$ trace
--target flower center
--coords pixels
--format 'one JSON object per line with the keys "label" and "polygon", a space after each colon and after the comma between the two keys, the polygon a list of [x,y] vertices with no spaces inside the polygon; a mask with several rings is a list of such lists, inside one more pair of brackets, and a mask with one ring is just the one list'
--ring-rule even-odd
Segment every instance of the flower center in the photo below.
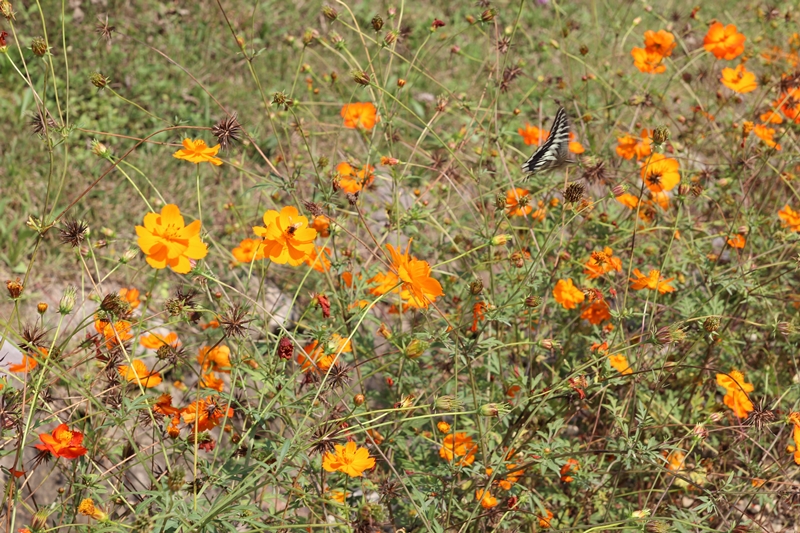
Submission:
{"label": "flower center", "polygon": [[649,174],[647,179],[649,183],[650,183],[654,185],[659,185],[661,181],[662,176],[660,172],[656,172]]}

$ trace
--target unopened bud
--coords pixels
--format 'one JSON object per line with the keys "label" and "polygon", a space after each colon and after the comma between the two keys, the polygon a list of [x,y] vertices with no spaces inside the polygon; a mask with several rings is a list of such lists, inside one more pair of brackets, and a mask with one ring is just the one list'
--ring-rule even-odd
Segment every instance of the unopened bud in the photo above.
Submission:
{"label": "unopened bud", "polygon": [[537,295],[529,295],[525,300],[525,306],[531,308],[535,308],[540,306],[542,302],[542,298]]}
{"label": "unopened bud", "polygon": [[678,187],[678,194],[681,196],[685,196],[689,194],[691,190],[691,184],[681,183]]}
{"label": "unopened bud", "polygon": [[493,8],[489,8],[482,12],[481,17],[481,21],[484,22],[489,22],[493,20],[496,16],[496,10]]}
{"label": "unopened bud", "polygon": [[397,87],[400,88],[404,87],[406,83],[407,82],[403,79],[398,79],[397,83]]}
{"label": "unopened bud", "polygon": [[386,34],[384,38],[384,42],[387,46],[390,45],[396,41],[398,34],[398,33],[394,31],[391,31]]}
{"label": "unopened bud", "polygon": [[511,235],[505,234],[501,234],[499,235],[495,235],[491,240],[491,246],[499,246],[504,245],[511,239]]}
{"label": "unopened bud", "polygon": [[703,424],[698,423],[694,426],[693,431],[693,436],[702,440],[708,437],[708,431]]}
{"label": "unopened bud", "polygon": [[110,152],[108,148],[102,143],[95,139],[92,141],[91,146],[92,153],[98,157],[104,158],[108,158]]}
{"label": "unopened bud", "polygon": [[119,260],[121,264],[127,264],[132,260],[137,257],[139,252],[135,249],[131,248],[126,251]]}
{"label": "unopened bud", "polygon": [[40,315],[44,314],[47,310],[48,308],[48,304],[44,302],[41,302],[37,304],[37,311]]}
{"label": "unopened bud", "polygon": [[377,15],[372,19],[371,23],[373,28],[375,32],[379,32],[383,26],[384,23],[382,18],[378,15]]}
{"label": "unopened bud", "polygon": [[381,324],[378,330],[378,333],[386,339],[389,340],[391,339],[393,335],[392,334],[385,324],[381,323]]}
{"label": "unopened bud", "polygon": [[434,400],[434,404],[435,408],[439,410],[451,412],[459,410],[462,408],[462,404],[459,400],[452,396],[447,395],[438,397]]}
{"label": "unopened bud", "polygon": [[58,312],[62,315],[66,315],[70,313],[73,309],[75,304],[76,290],[75,286],[67,286],[64,291],[62,298],[60,299]]}
{"label": "unopened bud", "polygon": [[354,396],[353,401],[354,405],[359,406],[363,405],[365,402],[365,396],[362,394],[358,394]]}
{"label": "unopened bud", "polygon": [[352,78],[358,85],[366,86],[370,84],[370,77],[365,71],[361,70],[355,70],[351,72]]}
{"label": "unopened bud", "polygon": [[323,6],[322,11],[324,15],[329,21],[333,21],[337,19],[338,15],[338,12],[332,7],[328,5],[324,5],[326,6]]}
{"label": "unopened bud", "polygon": [[539,346],[544,349],[547,350],[553,350],[553,349],[558,347],[559,343],[558,342],[553,340],[554,339],[544,339],[539,341]]}
{"label": "unopened bud", "polygon": [[482,292],[484,287],[483,282],[480,278],[478,278],[470,284],[470,293],[473,295],[478,295]]}
{"label": "unopened bud", "polygon": [[776,327],[779,332],[785,337],[788,337],[796,332],[796,329],[794,325],[788,322],[779,322]]}
{"label": "unopened bud", "polygon": [[24,289],[24,287],[19,278],[14,279],[16,280],[7,280],[7,289],[9,294],[12,299],[18,299],[21,295]]}
{"label": "unopened bud", "polygon": [[490,403],[482,405],[479,409],[480,415],[488,417],[496,417],[503,414],[510,412],[510,405],[503,403]]}
{"label": "unopened bud", "polygon": [[41,37],[36,37],[31,42],[31,49],[36,56],[41,57],[46,54],[48,49],[46,41]]}
{"label": "unopened bud", "polygon": [[654,145],[660,146],[666,143],[670,138],[670,130],[665,126],[659,126],[653,131],[652,140]]}
{"label": "unopened bud", "polygon": [[101,73],[96,72],[90,75],[90,80],[93,85],[99,89],[103,89],[110,82],[110,78],[109,78]]}
{"label": "unopened bud", "polygon": [[418,339],[414,339],[405,347],[404,353],[406,357],[412,360],[419,358],[425,351],[429,347],[429,343]]}
{"label": "unopened bud", "polygon": [[718,330],[720,326],[720,319],[717,317],[708,317],[705,321],[703,325],[704,330],[710,333],[712,333]]}

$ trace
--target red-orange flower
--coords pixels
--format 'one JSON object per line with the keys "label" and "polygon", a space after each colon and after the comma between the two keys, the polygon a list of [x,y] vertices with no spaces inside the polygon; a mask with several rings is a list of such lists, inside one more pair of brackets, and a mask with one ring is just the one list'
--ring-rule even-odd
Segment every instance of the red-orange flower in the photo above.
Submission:
{"label": "red-orange flower", "polygon": [[789,228],[793,231],[800,232],[800,212],[795,211],[787,204],[784,208],[778,211],[778,215],[782,222],[782,225]]}
{"label": "red-orange flower", "polygon": [[533,211],[533,207],[529,203],[530,198],[529,197],[530,192],[528,190],[521,188],[516,188],[514,189],[509,189],[506,193],[506,208],[508,216],[524,216],[529,214]]}
{"label": "red-orange flower", "polygon": [[774,136],[776,132],[775,128],[770,128],[762,124],[759,124],[754,127],[753,132],[768,146],[777,150],[781,150],[781,146],[774,140]]}
{"label": "red-orange flower", "polygon": [[608,304],[604,300],[600,300],[593,303],[586,308],[581,314],[581,318],[588,320],[592,325],[598,325],[607,320],[611,320],[611,316]]}
{"label": "red-orange flower", "polygon": [[343,126],[350,129],[363,128],[366,130],[371,130],[379,120],[376,107],[370,102],[356,102],[358,103],[345,104],[342,108],[340,113],[343,118]]}
{"label": "red-orange flower", "polygon": [[660,30],[656,32],[649,30],[644,33],[645,50],[656,53],[664,57],[668,57],[672,55],[672,52],[677,45],[673,34],[665,30]]}
{"label": "red-orange flower", "polygon": [[744,248],[746,242],[746,238],[740,234],[736,234],[727,240],[727,244],[733,248]]}
{"label": "red-orange flower", "polygon": [[549,137],[549,132],[527,123],[524,128],[518,128],[518,133],[522,136],[524,144],[538,146]]}
{"label": "red-orange flower", "polygon": [[131,330],[131,323],[124,320],[119,320],[113,323],[104,320],[96,319],[94,325],[97,332],[103,334],[106,341],[106,347],[110,350],[119,343],[123,343],[133,337]]}
{"label": "red-orange flower", "polygon": [[329,247],[315,247],[306,260],[306,264],[319,272],[323,273],[329,270],[331,266],[331,262],[329,258],[331,251]]}
{"label": "red-orange flower", "polygon": [[719,22],[715,22],[709,28],[703,42],[705,49],[713,54],[719,59],[724,59],[728,60],[733,59],[740,55],[744,52],[744,44],[746,37],[742,34],[738,32],[736,27],[733,23],[726,26]]}
{"label": "red-orange flower", "polygon": [[589,259],[584,265],[584,274],[587,274],[590,279],[595,279],[604,274],[615,271],[622,272],[622,265],[621,260],[618,256],[613,256],[613,249],[606,247],[601,251],[593,251]]}
{"label": "red-orange flower", "polygon": [[625,159],[629,160],[636,156],[637,161],[649,156],[651,153],[650,132],[646,129],[641,130],[641,140],[631,135],[627,135],[617,138],[618,144],[616,148],[617,154]]}
{"label": "red-orange flower", "polygon": [[474,461],[478,446],[474,444],[471,437],[467,436],[466,433],[461,432],[447,435],[443,440],[442,446],[438,452],[441,458],[451,462],[457,457],[464,457],[457,464],[460,466],[466,466],[471,465]]}
{"label": "red-orange flower", "polygon": [[67,424],[62,423],[53,430],[52,434],[43,433],[38,435],[43,444],[36,444],[35,448],[44,451],[49,451],[54,457],[62,457],[69,460],[73,460],[86,454],[88,450],[82,446],[84,436],[81,432],[73,430],[69,430]]}
{"label": "red-orange flower", "polygon": [[132,310],[137,308],[140,304],[139,296],[141,292],[135,288],[121,288],[119,291],[119,295],[123,300],[123,301],[127,302]]}
{"label": "red-orange flower", "polygon": [[374,182],[374,168],[371,164],[364,167],[354,167],[345,161],[336,166],[337,175],[337,186],[347,193],[356,194],[365,187],[369,187]]}
{"label": "red-orange flower", "polygon": [[475,499],[480,502],[481,507],[485,509],[490,509],[498,505],[498,501],[495,497],[490,494],[488,490],[479,489],[476,490]]}
{"label": "red-orange flower", "polygon": [[754,391],[754,386],[750,383],[746,383],[743,374],[737,370],[732,370],[727,374],[716,374],[716,383],[727,390],[723,400],[725,405],[732,409],[738,418],[746,418],[750,412],[754,410],[754,406],[747,394]]}
{"label": "red-orange flower", "polygon": [[195,426],[197,432],[209,431],[221,423],[226,416],[229,420],[234,414],[233,409],[220,403],[218,398],[210,396],[204,399],[200,399],[192,403],[181,411],[181,417],[184,423]]}
{"label": "red-orange flower", "polygon": [[575,459],[571,458],[561,467],[560,472],[561,481],[567,483],[573,482],[574,478],[569,474],[577,472],[580,468],[580,463]]}

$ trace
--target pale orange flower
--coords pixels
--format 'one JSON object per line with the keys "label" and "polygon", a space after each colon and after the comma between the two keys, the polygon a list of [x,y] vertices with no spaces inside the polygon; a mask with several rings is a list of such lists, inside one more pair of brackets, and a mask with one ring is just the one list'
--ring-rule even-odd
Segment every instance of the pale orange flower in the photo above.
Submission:
{"label": "pale orange flower", "polygon": [[739,370],[732,370],[727,374],[716,374],[716,383],[727,390],[723,400],[725,405],[732,409],[738,418],[746,418],[750,412],[754,410],[754,406],[747,394],[754,391],[754,385],[745,382],[744,376]]}
{"label": "pale orange flower", "polygon": [[584,273],[591,279],[595,279],[604,274],[615,271],[622,272],[622,263],[620,258],[613,255],[613,249],[606,247],[601,251],[593,251],[589,259],[584,265]]}
{"label": "pale orange flower", "polygon": [[585,152],[585,148],[583,146],[580,142],[575,141],[576,136],[573,132],[569,132],[569,141],[568,148],[571,153],[577,154],[581,154]]}
{"label": "pale orange flower", "polygon": [[529,214],[533,211],[533,207],[529,203],[529,191],[521,188],[517,188],[513,189],[509,189],[506,193],[506,208],[508,216],[524,216]]}
{"label": "pale orange flower", "polygon": [[224,380],[216,376],[215,372],[210,372],[201,376],[200,385],[203,388],[207,388],[222,392],[224,388]]}
{"label": "pale orange flower", "polygon": [[377,283],[378,285],[369,289],[370,293],[376,296],[379,296],[388,293],[389,291],[396,292],[400,292],[400,278],[393,272],[390,271],[386,273],[379,272],[373,277],[366,281],[369,284]]}
{"label": "pale orange flower", "polygon": [[38,365],[37,359],[45,358],[48,357],[49,352],[47,348],[41,347],[36,347],[35,350],[31,350],[27,353],[23,355],[22,359],[19,363],[10,365],[8,367],[8,372],[19,373],[27,373],[29,372]]}
{"label": "pale orange flower", "polygon": [[744,52],[744,44],[746,37],[742,34],[738,32],[736,27],[733,23],[726,26],[719,22],[715,22],[710,27],[703,41],[704,47],[707,51],[712,53],[716,58],[729,60],[737,57]]}
{"label": "pale orange flower", "polygon": [[343,124],[345,128],[353,129],[362,128],[366,130],[371,130],[379,120],[376,107],[370,102],[356,102],[358,103],[345,104],[342,108],[340,113],[343,118]]}
{"label": "pale orange flower", "polygon": [[323,215],[315,216],[310,226],[315,229],[320,237],[327,238],[330,234],[330,219]]}
{"label": "pale orange flower", "polygon": [[138,359],[132,359],[131,366],[125,365],[118,366],[118,372],[126,381],[131,382],[146,388],[151,388],[159,385],[162,381],[160,373],[149,370],[144,362]]}
{"label": "pale orange flower", "polygon": [[642,168],[641,173],[642,179],[650,190],[655,193],[672,190],[680,182],[679,165],[678,161],[667,157],[660,153],[655,153],[650,158]]}
{"label": "pale orange flower", "polygon": [[566,280],[561,279],[557,282],[553,291],[553,295],[556,301],[566,309],[573,309],[580,303],[584,301],[585,297],[584,293],[575,286],[571,278]]}
{"label": "pale orange flower", "polygon": [[793,424],[793,439],[795,444],[794,447],[794,455],[793,457],[796,464],[800,465],[800,412],[791,412],[788,418],[789,422]]}
{"label": "pale orange flower", "polygon": [[280,212],[273,210],[266,211],[263,216],[264,226],[253,227],[254,234],[264,239],[263,255],[275,263],[296,266],[302,264],[315,248],[313,242],[317,234],[316,230],[308,227],[308,220],[305,216],[301,216],[296,208],[292,206],[287,206],[282,208]]}
{"label": "pale orange flower", "polygon": [[635,209],[639,203],[639,199],[635,195],[628,193],[624,193],[614,198],[624,206],[630,209]]}
{"label": "pale orange flower", "polygon": [[666,458],[667,462],[667,468],[671,471],[676,472],[680,471],[684,469],[685,458],[685,454],[680,451],[670,451]]}
{"label": "pale orange flower", "polygon": [[101,521],[105,521],[108,517],[107,513],[96,507],[93,500],[90,498],[85,498],[80,502],[78,510],[79,514],[90,517],[96,520]]}
{"label": "pale orange flower", "polygon": [[518,131],[519,135],[523,137],[523,142],[527,145],[533,145],[538,146],[549,137],[549,132],[527,123],[524,128],[519,128]]}
{"label": "pale orange flower", "polygon": [[488,490],[480,489],[476,490],[475,497],[476,501],[480,501],[481,507],[485,509],[490,509],[498,505],[498,500],[490,494]]}
{"label": "pale orange flower", "polygon": [[354,167],[345,161],[336,166],[337,176],[337,186],[347,193],[356,194],[365,187],[369,187],[374,181],[374,167],[370,165],[359,168]]}
{"label": "pale orange flower", "polygon": [[627,135],[617,138],[618,144],[616,151],[619,156],[629,160],[635,157],[640,160],[650,155],[651,151],[651,146],[649,136],[649,130],[643,129],[641,133],[641,140],[638,139],[631,135]]}
{"label": "pale orange flower", "polygon": [[249,263],[255,260],[264,259],[264,245],[262,239],[258,239],[244,238],[238,246],[232,249],[231,253],[238,262],[243,263]]}
{"label": "pale orange flower", "polygon": [[777,150],[781,150],[781,146],[774,140],[774,136],[776,132],[775,128],[770,128],[762,124],[759,124],[754,127],[753,132],[768,146]]}
{"label": "pale orange flower", "polygon": [[122,343],[134,337],[131,331],[131,323],[125,320],[121,320],[111,323],[105,320],[96,319],[94,324],[96,332],[103,334],[106,341],[106,347],[110,350],[119,343]]}
{"label": "pale orange flower", "polygon": [[800,232],[800,212],[795,211],[787,204],[784,208],[778,211],[778,215],[782,222],[782,225],[789,228],[793,231]]}
{"label": "pale orange flower", "polygon": [[728,239],[727,240],[727,244],[733,248],[740,248],[738,249],[744,248],[746,242],[746,238],[740,234],[737,234]]}
{"label": "pale orange flower", "polygon": [[153,350],[157,350],[165,345],[176,347],[180,346],[177,334],[173,332],[170,332],[165,335],[161,335],[154,333],[142,336],[139,340],[141,345],[145,348]]}
{"label": "pale orange flower", "polygon": [[669,285],[669,282],[675,278],[664,279],[664,277],[660,275],[660,271],[655,269],[649,271],[648,275],[646,277],[637,267],[633,273],[636,278],[631,278],[631,287],[635,290],[641,290],[646,288],[652,290],[658,290],[659,293],[663,294],[675,291],[675,288]]}
{"label": "pale orange flower", "polygon": [[722,71],[722,77],[720,80],[725,86],[737,93],[743,94],[754,91],[759,87],[754,73],[747,71],[744,64],[740,64],[734,69],[725,67]]}
{"label": "pale orange flower", "polygon": [[769,124],[769,123],[776,124],[780,124],[783,122],[783,118],[776,112],[772,110],[768,110],[760,115],[759,118],[762,122]]}
{"label": "pale orange flower", "polygon": [[219,144],[213,147],[208,147],[203,139],[194,140],[187,138],[182,141],[183,147],[172,155],[176,158],[188,161],[197,164],[204,162],[210,163],[216,166],[220,166],[223,162],[216,156],[220,148]]}
{"label": "pale orange flower", "polygon": [[608,357],[610,365],[616,370],[620,373],[624,375],[632,374],[633,372],[628,363],[626,356],[619,354],[609,355]]}
{"label": "pale orange flower", "polygon": [[151,212],[144,216],[144,226],[136,226],[136,232],[138,236],[137,244],[147,256],[146,260],[153,268],[162,269],[168,266],[176,273],[184,274],[189,272],[193,266],[190,260],[198,260],[204,258],[208,252],[207,246],[202,241],[200,237],[201,222],[197,220],[186,226],[178,207],[172,204],[168,204],[163,207],[160,214]]}
{"label": "pale orange flower", "polygon": [[664,56],[654,51],[650,51],[644,48],[635,47],[631,50],[631,54],[634,60],[634,66],[642,72],[655,74],[665,72],[666,67],[663,63]]}
{"label": "pale orange flower", "polygon": [[551,523],[554,515],[550,510],[545,509],[545,512],[541,515],[538,516],[538,524],[541,529],[548,529],[551,527]]}

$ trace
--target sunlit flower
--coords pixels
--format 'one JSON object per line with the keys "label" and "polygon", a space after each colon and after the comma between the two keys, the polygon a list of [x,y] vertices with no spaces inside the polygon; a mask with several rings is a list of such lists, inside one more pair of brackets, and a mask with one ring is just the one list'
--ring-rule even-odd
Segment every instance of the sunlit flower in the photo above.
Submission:
{"label": "sunlit flower", "polygon": [[656,32],[649,30],[644,32],[644,41],[646,50],[656,53],[664,57],[668,57],[672,55],[672,52],[677,45],[673,34],[665,30],[660,30]]}
{"label": "sunlit flower", "polygon": [[780,110],[786,118],[795,122],[796,123],[800,123],[800,86],[790,86],[786,91],[781,93],[777,99],[771,104],[775,108],[779,108]]}
{"label": "sunlit flower", "polygon": [[649,271],[648,275],[645,276],[637,267],[633,272],[635,278],[631,278],[631,288],[635,290],[640,290],[644,289],[657,290],[661,294],[663,294],[675,291],[675,288],[669,285],[669,284],[675,277],[666,279],[661,275],[659,270],[655,269]]}
{"label": "sunlit flower", "polygon": [[314,246],[313,242],[317,234],[316,230],[308,227],[308,221],[306,217],[300,215],[295,207],[291,206],[282,207],[280,212],[273,210],[266,211],[263,216],[264,227],[259,226],[253,227],[254,234],[264,239],[264,257],[278,264],[288,264],[296,266],[304,262],[307,257],[313,252]]}
{"label": "sunlit flower", "polygon": [[560,468],[560,478],[562,482],[569,483],[573,481],[574,479],[571,474],[578,472],[580,468],[580,463],[575,459],[571,458]]}
{"label": "sunlit flower", "polygon": [[414,307],[426,308],[440,296],[445,295],[438,281],[431,276],[431,267],[427,262],[409,256],[411,241],[409,241],[405,250],[402,254],[399,249],[395,249],[391,244],[387,245],[392,261],[391,265],[402,283],[401,297]]}
{"label": "sunlit flower", "polygon": [[358,103],[345,104],[342,108],[340,113],[344,121],[343,126],[350,129],[363,128],[366,130],[371,130],[379,120],[376,107],[370,102],[356,102]]}
{"label": "sunlit flower", "polygon": [[78,512],[82,515],[87,516],[99,521],[103,521],[107,519],[108,515],[100,509],[95,506],[94,501],[90,498],[86,498],[81,501],[78,508]]}
{"label": "sunlit flower", "polygon": [[219,167],[224,162],[216,156],[220,148],[219,144],[213,147],[208,147],[203,139],[194,140],[187,138],[182,141],[183,147],[172,155],[176,158],[188,161],[197,164],[204,162],[208,162]]}
{"label": "sunlit flower", "polygon": [[768,110],[760,115],[759,118],[761,121],[767,124],[780,124],[783,122],[783,118],[776,112],[772,110]]}
{"label": "sunlit flower", "polygon": [[622,270],[621,258],[613,255],[613,249],[606,247],[601,251],[593,251],[589,259],[584,265],[584,273],[591,279],[595,279],[604,274],[615,271],[620,273]]}
{"label": "sunlit flower", "polygon": [[22,356],[22,360],[16,364],[12,364],[8,366],[8,371],[15,373],[28,373],[38,365],[37,359],[46,358],[49,353],[48,349],[43,347],[36,347],[35,350],[30,350]]}
{"label": "sunlit flower", "polygon": [[529,214],[534,209],[529,203],[529,191],[521,188],[516,188],[514,189],[509,189],[506,193],[506,209],[508,216],[524,216]]}
{"label": "sunlit flower", "polygon": [[498,505],[498,500],[490,494],[488,490],[480,489],[476,490],[475,497],[476,501],[480,501],[481,507],[485,509],[490,509]]}
{"label": "sunlit flower", "polygon": [[225,345],[219,345],[214,347],[203,346],[199,351],[197,358],[197,362],[201,365],[203,372],[214,371],[226,373],[230,373],[231,365],[230,356],[231,352],[229,347]]}
{"label": "sunlit flower", "polygon": [[369,288],[369,292],[374,295],[379,296],[387,293],[390,291],[399,292],[400,278],[393,272],[390,271],[386,273],[379,272],[373,277],[366,281],[369,284],[377,284],[377,286]]}
{"label": "sunlit flower", "polygon": [[374,182],[374,168],[371,164],[358,168],[353,166],[346,162],[343,162],[336,166],[337,178],[337,186],[347,193],[356,194],[365,187],[369,187]]}
{"label": "sunlit flower", "polygon": [[744,44],[746,37],[742,34],[738,32],[736,27],[733,23],[726,26],[719,22],[715,22],[710,27],[703,41],[704,47],[707,51],[712,53],[716,58],[729,60],[737,57],[744,52]]}
{"label": "sunlit flower", "polygon": [[739,249],[744,248],[746,243],[746,239],[743,235],[739,234],[734,234],[731,238],[727,239],[727,244],[733,248],[737,248]]}
{"label": "sunlit flower", "polygon": [[753,132],[757,136],[768,146],[777,150],[781,150],[781,146],[774,140],[774,136],[776,132],[775,128],[770,128],[762,124],[759,124],[754,127]]}
{"label": "sunlit flower", "polygon": [[43,433],[38,435],[43,444],[36,444],[35,448],[44,451],[49,451],[54,457],[62,457],[69,460],[73,460],[86,454],[88,450],[82,446],[84,436],[81,432],[74,430],[70,431],[67,424],[62,423],[54,429],[51,434]]}
{"label": "sunlit flower", "polygon": [[350,441],[344,446],[336,444],[334,452],[326,452],[323,458],[323,467],[326,471],[331,472],[339,471],[344,473],[351,477],[361,477],[364,471],[371,469],[375,466],[375,459],[369,455],[368,449],[363,447],[358,447],[355,442]]}
{"label": "sunlit flower", "polygon": [[146,255],[146,260],[153,268],[162,269],[169,266],[174,272],[184,274],[189,272],[192,267],[190,260],[198,260],[203,258],[208,254],[207,246],[201,240],[200,235],[201,223],[198,219],[186,226],[179,209],[176,205],[168,204],[163,207],[160,214],[151,212],[144,216],[144,226],[136,226],[136,232],[138,236],[138,245]]}
{"label": "sunlit flower", "polygon": [[618,144],[616,148],[616,153],[621,157],[627,160],[632,159],[636,154],[637,139],[630,135],[625,135],[622,137],[618,137],[617,140]]}
{"label": "sunlit flower", "polygon": [[561,279],[557,282],[553,291],[553,295],[556,301],[566,309],[573,309],[580,303],[584,301],[585,297],[583,291],[575,287],[571,278],[566,280]]}
{"label": "sunlit flower", "polygon": [[619,354],[614,355],[608,355],[609,362],[612,367],[623,375],[632,374],[633,370],[629,366],[626,356]]}
{"label": "sunlit flower", "polygon": [[466,435],[466,433],[461,432],[447,435],[443,440],[442,446],[438,452],[441,458],[451,462],[457,457],[464,457],[457,464],[460,466],[469,466],[474,462],[477,449],[477,445],[473,443],[472,438]]}
{"label": "sunlit flower", "polygon": [[314,230],[315,229],[320,237],[327,238],[330,234],[330,219],[323,215],[316,215],[312,221],[311,226]]}
{"label": "sunlit flower", "polygon": [[119,320],[112,323],[108,321],[96,319],[94,325],[96,331],[104,336],[107,349],[111,350],[117,345],[134,337],[131,331],[131,323],[124,320]]}
{"label": "sunlit flower", "polygon": [[139,290],[135,288],[121,288],[119,291],[119,295],[123,301],[127,302],[131,310],[136,309],[140,304],[139,298],[140,294]]}
{"label": "sunlit flower", "polygon": [[778,215],[781,220],[784,227],[787,227],[796,232],[800,232],[800,212],[795,211],[787,204],[784,208],[778,211]]}
{"label": "sunlit flower", "polygon": [[791,412],[788,418],[789,422],[793,424],[793,428],[792,437],[794,441],[794,453],[793,457],[796,464],[800,465],[800,412]]}
{"label": "sunlit flower", "polygon": [[329,258],[331,251],[329,247],[315,247],[306,259],[306,264],[319,272],[323,273],[329,270],[331,266],[331,262]]}
{"label": "sunlit flower", "polygon": [[437,428],[440,432],[444,434],[448,434],[450,432],[451,428],[450,424],[444,421],[441,421],[437,423]]}
{"label": "sunlit flower", "polygon": [[200,381],[200,386],[203,388],[207,388],[215,390],[218,392],[222,392],[224,388],[224,380],[220,378],[213,372],[209,372],[202,375]]}
{"label": "sunlit flower", "polygon": [[527,123],[524,128],[518,128],[518,133],[522,136],[524,144],[538,146],[549,137],[549,132]]}
{"label": "sunlit flower", "polygon": [[190,404],[181,411],[181,417],[184,423],[195,426],[197,432],[209,431],[221,423],[226,416],[229,419],[233,417],[233,409],[224,405],[220,404],[217,398],[210,396],[204,399],[200,399]]}
{"label": "sunlit flower", "polygon": [[754,391],[754,385],[745,382],[744,376],[739,370],[732,370],[727,374],[716,374],[716,383],[727,390],[723,400],[725,405],[732,409],[738,418],[746,418],[749,413],[755,409],[747,394]]}
{"label": "sunlit flower", "polygon": [[569,132],[569,141],[568,148],[571,153],[577,154],[581,154],[585,152],[585,149],[581,143],[575,140],[577,136],[573,132]]}
{"label": "sunlit flower", "polygon": [[630,209],[635,209],[639,203],[639,199],[635,195],[628,193],[624,193],[614,198],[624,206]]}
{"label": "sunlit flower", "polygon": [[611,319],[610,309],[608,305],[604,300],[600,300],[593,303],[586,308],[581,314],[581,318],[587,320],[594,325],[598,325],[607,320]]}
{"label": "sunlit flower", "polygon": [[138,359],[132,359],[131,366],[125,365],[118,366],[118,371],[122,378],[129,382],[132,382],[145,388],[151,388],[160,384],[162,379],[159,373],[149,370],[144,362]]}
{"label": "sunlit flower", "polygon": [[233,248],[231,252],[236,260],[241,263],[247,263],[264,258],[264,245],[262,239],[258,239],[244,238],[237,247]]}
{"label": "sunlit flower", "polygon": [[642,179],[650,190],[655,193],[672,190],[680,182],[679,165],[678,161],[667,157],[660,153],[655,153],[650,158],[642,168],[641,173]]}
{"label": "sunlit flower", "polygon": [[665,72],[666,67],[663,63],[664,56],[654,51],[648,50],[644,48],[635,47],[631,50],[631,54],[634,60],[634,66],[642,72],[645,73],[653,73],[653,74]]}
{"label": "sunlit flower", "polygon": [[164,336],[154,333],[153,333],[140,337],[140,344],[145,348],[153,350],[157,350],[164,345],[176,347],[180,345],[177,334],[173,332],[170,332]]}
{"label": "sunlit flower", "polygon": [[544,529],[548,529],[551,527],[551,523],[554,515],[550,510],[545,509],[545,512],[541,515],[538,516],[538,523],[540,528]]}
{"label": "sunlit flower", "polygon": [[734,69],[725,67],[722,71],[722,77],[720,80],[722,84],[735,92],[742,94],[754,91],[759,87],[754,73],[747,71],[744,64],[740,64]]}

